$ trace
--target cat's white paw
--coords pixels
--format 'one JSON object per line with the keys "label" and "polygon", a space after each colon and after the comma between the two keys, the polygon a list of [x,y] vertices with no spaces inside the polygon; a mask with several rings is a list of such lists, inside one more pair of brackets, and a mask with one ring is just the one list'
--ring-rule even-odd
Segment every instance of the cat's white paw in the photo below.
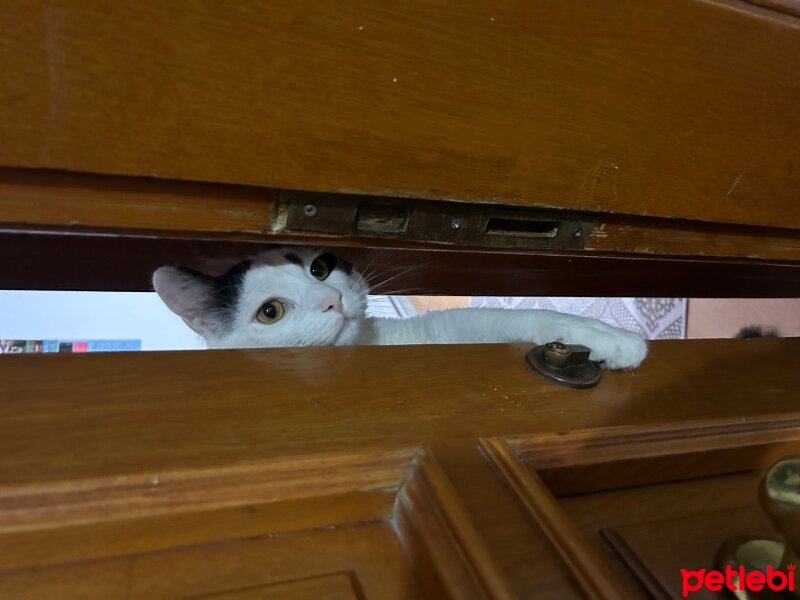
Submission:
{"label": "cat's white paw", "polygon": [[647,342],[637,333],[609,325],[598,320],[579,317],[573,317],[566,320],[563,316],[558,319],[554,319],[541,328],[539,338],[535,341],[540,344],[546,341],[556,341],[571,344],[581,344],[592,349],[589,358],[598,362],[602,361],[606,369],[632,369],[639,366],[647,355]]}
{"label": "cat's white paw", "polygon": [[589,359],[604,362],[606,368],[613,369],[631,369],[637,367],[645,358],[647,354],[647,343],[639,334],[623,329],[602,324],[597,324],[603,327],[597,327],[590,337],[594,338],[588,343],[583,342],[592,349]]}

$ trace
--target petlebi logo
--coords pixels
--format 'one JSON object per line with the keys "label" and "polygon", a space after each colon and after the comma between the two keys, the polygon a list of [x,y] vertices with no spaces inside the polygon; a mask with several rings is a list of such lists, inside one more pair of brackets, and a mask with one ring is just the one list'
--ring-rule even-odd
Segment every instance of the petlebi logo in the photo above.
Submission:
{"label": "petlebi logo", "polygon": [[755,570],[747,571],[743,565],[735,569],[729,565],[725,566],[725,571],[700,569],[694,570],[681,569],[682,583],[682,594],[685,599],[692,593],[704,589],[715,592],[725,589],[731,591],[749,591],[758,592],[767,589],[777,592],[795,590],[795,564],[789,564],[785,571],[768,566],[766,571]]}

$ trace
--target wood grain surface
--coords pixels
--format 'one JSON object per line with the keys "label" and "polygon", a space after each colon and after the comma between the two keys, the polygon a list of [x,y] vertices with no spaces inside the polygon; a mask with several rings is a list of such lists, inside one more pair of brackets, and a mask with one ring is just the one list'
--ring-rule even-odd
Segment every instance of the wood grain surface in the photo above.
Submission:
{"label": "wood grain surface", "polygon": [[798,228],[800,94],[795,75],[800,69],[800,26],[794,17],[741,2],[622,0],[610,11],[605,0],[576,3],[512,0],[491,6],[479,0],[418,0],[408,2],[251,0],[236,5],[192,0],[121,3],[105,0],[2,0],[0,26],[6,33],[0,59],[0,164],[302,189],[559,207],[779,227]]}

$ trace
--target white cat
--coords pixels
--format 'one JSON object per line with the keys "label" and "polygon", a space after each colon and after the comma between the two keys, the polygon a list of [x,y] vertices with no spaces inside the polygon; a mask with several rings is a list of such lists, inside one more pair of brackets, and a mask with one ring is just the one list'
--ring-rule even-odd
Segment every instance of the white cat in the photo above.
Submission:
{"label": "white cat", "polygon": [[638,334],[591,319],[542,310],[516,310],[468,308],[434,311],[409,319],[365,318],[368,283],[349,263],[324,250],[309,247],[277,246],[264,251],[254,258],[237,264],[221,277],[213,278],[182,267],[161,267],[153,274],[153,285],[162,300],[213,348],[269,347],[374,344],[486,343],[521,342],[541,344],[552,341],[587,345],[592,349],[591,358],[613,369],[637,367],[647,355],[647,344]]}

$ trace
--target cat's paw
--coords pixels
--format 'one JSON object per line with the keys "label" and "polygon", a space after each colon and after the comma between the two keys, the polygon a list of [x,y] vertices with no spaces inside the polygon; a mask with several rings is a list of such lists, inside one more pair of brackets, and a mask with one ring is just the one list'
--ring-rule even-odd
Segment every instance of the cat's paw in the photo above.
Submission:
{"label": "cat's paw", "polygon": [[584,345],[591,349],[590,359],[604,364],[607,369],[631,369],[637,367],[647,355],[647,343],[638,333],[609,325],[596,319],[566,315],[558,315],[554,318],[550,318],[538,328],[534,341],[539,344],[551,341],[559,341],[564,343]]}
{"label": "cat's paw", "polygon": [[590,338],[583,343],[591,348],[590,360],[603,361],[605,367],[611,369],[631,369],[637,367],[645,358],[647,354],[647,343],[639,334],[627,330],[598,323],[599,326],[593,328]]}

